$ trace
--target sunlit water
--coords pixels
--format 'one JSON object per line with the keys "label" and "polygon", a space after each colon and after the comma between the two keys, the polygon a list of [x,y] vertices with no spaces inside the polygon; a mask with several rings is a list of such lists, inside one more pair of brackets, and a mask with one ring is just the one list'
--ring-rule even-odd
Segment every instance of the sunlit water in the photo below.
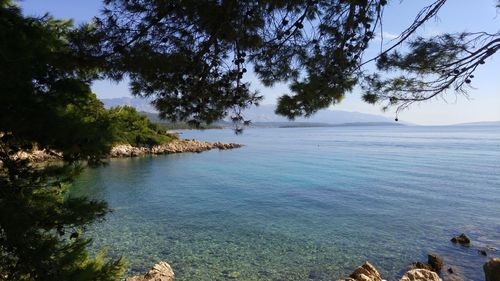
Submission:
{"label": "sunlit water", "polygon": [[[477,254],[478,247],[491,246],[500,248],[500,127],[346,127],[329,128],[247,129],[242,136],[235,136],[231,130],[185,131],[183,137],[245,144],[241,149],[113,160],[107,166],[86,171],[76,184],[73,194],[106,200],[114,211],[107,216],[107,220],[90,228],[88,236],[93,238],[93,250],[107,245],[111,256],[124,255],[130,263],[132,272],[142,272],[160,260],[170,262],[178,280],[335,280],[349,275],[352,270],[366,260],[373,262],[387,279],[393,280],[401,276],[409,263],[419,260],[426,261],[427,252],[436,252],[466,280],[483,280],[482,264],[489,258]],[[464,232],[472,238],[474,244],[468,248],[455,245],[448,241],[452,236]],[[489,252],[490,256],[500,256],[499,250]]]}

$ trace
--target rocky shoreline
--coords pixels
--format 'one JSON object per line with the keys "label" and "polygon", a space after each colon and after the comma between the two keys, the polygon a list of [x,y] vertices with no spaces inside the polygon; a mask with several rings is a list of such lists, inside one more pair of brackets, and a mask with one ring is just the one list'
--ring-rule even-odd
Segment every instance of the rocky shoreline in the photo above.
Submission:
{"label": "rocky shoreline", "polygon": [[[442,281],[441,277],[445,268],[445,264],[442,258],[436,254],[429,254],[427,262],[415,262],[410,265],[402,276],[398,281]],[[155,265],[144,275],[139,275],[127,277],[125,281],[174,281],[175,275],[171,266],[166,261],[162,261]],[[341,279],[336,281],[386,281],[375,266],[367,261],[358,267],[345,279]],[[500,281],[500,258],[493,257],[487,262],[483,266],[485,281]],[[471,243],[471,239],[464,234],[452,238],[450,242],[458,244],[469,247]],[[457,275],[447,279],[452,280],[466,280],[461,276]],[[454,274],[454,269],[450,266],[446,271],[450,274]],[[236,277],[230,277],[230,279],[236,279]]]}
{"label": "rocky shoreline", "polygon": [[[159,263],[154,265],[146,274],[127,277],[125,281],[174,281],[175,275],[171,266],[167,262],[161,261]],[[366,260],[361,266],[357,267],[349,277],[345,279],[341,279],[336,281],[385,281],[375,266],[374,266]],[[435,270],[420,268],[410,268],[398,281],[443,281]],[[500,281],[500,258],[494,258],[485,264],[483,268],[485,275],[485,281]]]}
{"label": "rocky shoreline", "polygon": [[[346,279],[342,279],[337,281],[383,281],[381,275],[377,269],[369,262],[365,262],[364,264],[355,269],[353,273]],[[441,281],[441,280],[438,274],[434,272],[427,269],[411,269],[405,273],[399,281]]]}
{"label": "rocky shoreline", "polygon": [[[150,155],[154,155],[180,153],[190,152],[197,153],[215,149],[224,150],[242,147],[243,145],[235,143],[208,142],[191,139],[178,139],[165,144],[148,147],[146,146],[138,147],[127,144],[123,144],[117,145],[112,148],[108,157],[111,158],[134,157]],[[58,161],[63,159],[62,154],[56,151],[42,150],[34,148],[30,151],[24,151],[17,153],[14,157],[15,159],[30,160],[28,161],[39,163],[39,162]]]}
{"label": "rocky shoreline", "polygon": [[50,150],[45,150],[47,149],[42,150],[38,149],[36,147],[29,151],[21,151],[15,154],[13,157],[14,160],[29,160],[30,162],[39,163],[41,162],[56,161],[64,159],[62,153]]}
{"label": "rocky shoreline", "polygon": [[112,158],[125,157],[133,157],[147,155],[153,155],[166,154],[190,152],[198,153],[214,149],[224,150],[242,147],[242,145],[234,143],[208,142],[191,139],[179,139],[165,144],[149,147],[136,147],[129,145],[118,145],[112,148],[109,156]]}

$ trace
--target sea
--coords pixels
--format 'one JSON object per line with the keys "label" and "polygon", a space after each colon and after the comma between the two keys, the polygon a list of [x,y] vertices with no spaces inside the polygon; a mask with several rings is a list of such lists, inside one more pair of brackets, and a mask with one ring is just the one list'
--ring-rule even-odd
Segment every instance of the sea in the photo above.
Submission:
{"label": "sea", "polygon": [[[104,220],[89,226],[85,236],[92,239],[90,247],[93,253],[105,248],[110,257],[124,256],[131,266],[128,274],[139,274],[161,260],[171,264],[177,281],[248,280],[279,281],[335,280],[346,277],[366,260],[375,265],[385,280],[398,280],[414,261],[426,262],[428,253],[437,254],[445,261],[444,280],[484,280],[483,264],[491,258],[500,256],[500,126],[355,126],[350,127],[294,128],[249,128],[237,136],[232,129],[180,131],[182,138],[237,143],[245,145],[238,149],[129,158],[113,159],[106,165],[84,171],[72,188],[71,195],[106,201],[112,210]],[[453,244],[449,239],[464,232],[473,242],[468,246]],[[479,250],[486,250],[487,256],[480,255]],[[454,274],[445,272],[451,266]]]}

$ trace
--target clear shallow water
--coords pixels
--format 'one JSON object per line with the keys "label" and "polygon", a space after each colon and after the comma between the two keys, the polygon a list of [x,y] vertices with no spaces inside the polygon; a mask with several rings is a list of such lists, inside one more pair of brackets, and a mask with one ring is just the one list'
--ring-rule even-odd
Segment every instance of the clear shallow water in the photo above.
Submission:
{"label": "clear shallow water", "polygon": [[[401,276],[408,264],[417,260],[425,260],[428,252],[437,252],[467,280],[483,280],[482,264],[488,259],[477,254],[477,247],[494,246],[500,249],[500,127],[347,127],[329,128],[247,129],[241,137],[228,130],[184,131],[182,137],[246,144],[242,149],[112,160],[108,166],[86,171],[76,184],[73,194],[106,200],[114,211],[105,222],[94,225],[87,234],[94,239],[93,248],[108,246],[109,254],[126,256],[133,272],[142,272],[160,260],[170,262],[178,280],[335,280],[348,275],[365,260],[373,262],[386,278],[393,280]],[[453,245],[449,240],[453,235],[466,232],[473,240],[473,246],[469,248]],[[490,252],[490,256],[500,256],[499,250]]]}

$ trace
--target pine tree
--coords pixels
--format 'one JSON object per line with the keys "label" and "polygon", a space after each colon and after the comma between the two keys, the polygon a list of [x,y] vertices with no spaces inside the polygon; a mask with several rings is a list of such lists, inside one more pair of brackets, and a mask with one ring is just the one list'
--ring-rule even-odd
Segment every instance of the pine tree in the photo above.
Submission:
{"label": "pine tree", "polygon": [[[80,45],[79,50],[94,57],[103,59],[112,79],[120,80],[124,75],[128,75],[133,94],[152,98],[161,115],[174,120],[190,120],[195,123],[208,122],[229,116],[235,121],[242,122],[241,110],[258,103],[262,98],[244,78],[250,67],[265,87],[284,82],[290,86],[290,93],[282,95],[278,101],[277,113],[292,119],[299,116],[310,116],[319,110],[339,103],[357,84],[363,87],[365,101],[403,109],[413,103],[437,97],[445,92],[466,93],[474,77],[474,72],[500,49],[500,34],[481,31],[444,34],[433,38],[419,38],[414,36],[423,25],[437,16],[447,0],[435,0],[423,7],[414,20],[392,44],[371,59],[366,54],[369,45],[380,36],[387,0],[372,0],[234,1],[176,1],[106,0],[103,12],[84,33],[89,43]],[[377,71],[376,75],[363,66],[376,61]],[[402,74],[395,77],[391,71]]]}
{"label": "pine tree", "polygon": [[[96,164],[109,149],[113,140],[110,121],[101,104],[90,91],[89,83],[96,74],[95,70],[81,63],[78,57],[73,54],[69,45],[68,35],[71,31],[71,22],[52,19],[48,16],[37,18],[24,17],[18,8],[9,1],[1,0],[0,5],[0,206],[0,280],[16,281],[21,280],[77,280],[81,281],[100,280],[117,280],[125,270],[124,259],[108,260],[102,251],[96,258],[89,256],[86,248],[90,241],[81,236],[86,226],[104,217],[108,210],[106,203],[82,198],[68,198],[67,193],[69,185],[85,163]],[[31,149],[35,145],[40,149],[58,150],[64,154],[64,162],[55,164],[35,164],[18,157],[19,152]]]}

